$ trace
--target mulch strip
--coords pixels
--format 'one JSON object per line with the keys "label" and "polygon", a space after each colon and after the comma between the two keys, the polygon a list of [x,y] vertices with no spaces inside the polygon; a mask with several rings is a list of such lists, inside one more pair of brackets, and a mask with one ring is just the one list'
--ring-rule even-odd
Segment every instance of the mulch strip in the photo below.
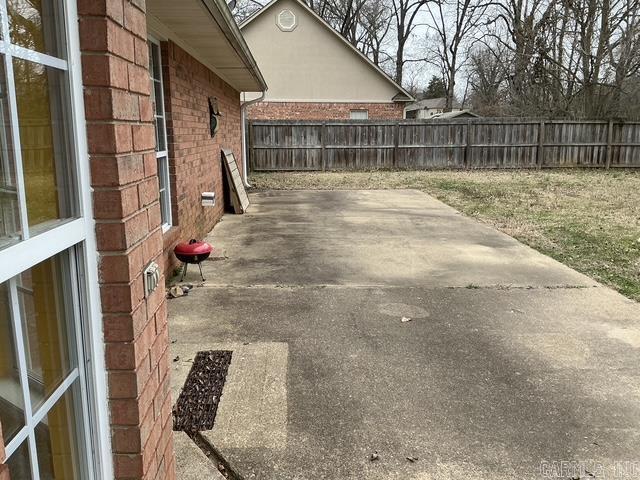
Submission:
{"label": "mulch strip", "polygon": [[173,430],[191,433],[212,429],[213,427],[218,407],[232,355],[232,351],[216,351],[212,350],[198,352],[176,403],[173,408]]}

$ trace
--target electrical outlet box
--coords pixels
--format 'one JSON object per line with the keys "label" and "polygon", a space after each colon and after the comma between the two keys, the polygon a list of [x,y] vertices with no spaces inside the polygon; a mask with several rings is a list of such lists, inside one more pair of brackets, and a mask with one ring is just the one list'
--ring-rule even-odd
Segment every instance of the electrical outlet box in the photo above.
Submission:
{"label": "electrical outlet box", "polygon": [[159,266],[155,262],[151,262],[145,269],[143,273],[145,298],[148,298],[151,294],[158,286],[160,279],[161,274]]}
{"label": "electrical outlet box", "polygon": [[216,199],[215,196],[215,192],[204,192],[201,194],[201,198],[202,206],[207,207],[211,207],[215,206]]}

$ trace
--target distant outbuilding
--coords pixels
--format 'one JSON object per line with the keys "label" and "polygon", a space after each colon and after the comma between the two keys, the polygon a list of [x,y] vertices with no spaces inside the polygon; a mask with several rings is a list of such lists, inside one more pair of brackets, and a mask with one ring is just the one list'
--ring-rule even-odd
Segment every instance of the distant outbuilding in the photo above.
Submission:
{"label": "distant outbuilding", "polygon": [[[446,105],[446,97],[439,97],[437,98],[431,98],[422,100],[409,104],[405,109],[405,118],[410,119],[429,119],[444,112]],[[462,111],[462,107],[458,102],[454,100],[452,108],[452,112]]]}
{"label": "distant outbuilding", "polygon": [[431,117],[433,119],[442,119],[465,118],[478,118],[478,115],[469,110],[457,110],[459,111],[454,111],[437,114]]}

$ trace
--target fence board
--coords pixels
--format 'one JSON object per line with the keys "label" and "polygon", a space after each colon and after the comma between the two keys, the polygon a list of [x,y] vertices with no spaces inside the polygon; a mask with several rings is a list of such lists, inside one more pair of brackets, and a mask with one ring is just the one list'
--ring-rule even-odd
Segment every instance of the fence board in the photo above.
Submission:
{"label": "fence board", "polygon": [[309,121],[250,121],[250,164],[253,171],[296,170],[326,170],[415,169],[561,168],[566,167],[640,167],[640,123],[626,123],[588,120],[582,121],[510,119],[468,119],[439,121],[335,121],[331,122]]}

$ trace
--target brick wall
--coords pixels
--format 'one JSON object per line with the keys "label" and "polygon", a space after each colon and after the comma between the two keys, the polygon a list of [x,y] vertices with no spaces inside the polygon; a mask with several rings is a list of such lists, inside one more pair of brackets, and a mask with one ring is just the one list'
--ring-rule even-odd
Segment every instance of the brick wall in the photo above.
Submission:
{"label": "brick wall", "polygon": [[[174,227],[165,233],[164,241],[167,275],[179,265],[172,252],[176,243],[194,238],[202,239],[222,217],[224,209],[221,156],[221,148],[232,149],[242,170],[240,94],[211,71],[170,40],[162,44],[163,72],[169,153],[172,212]],[[214,137],[210,137],[209,108],[208,100],[216,97],[221,116],[219,129]],[[216,191],[216,207],[202,207],[201,202],[201,192]]]}
{"label": "brick wall", "polygon": [[112,444],[115,479],[175,479],[175,460],[173,452],[168,352],[167,312],[163,287],[157,288],[148,298],[144,298],[142,271],[151,260],[164,265],[155,147],[155,139],[149,77],[145,0],[78,0],[85,107],[98,249],[100,254],[99,271],[107,370]]}
{"label": "brick wall", "polygon": [[402,119],[405,104],[401,103],[319,103],[297,102],[259,102],[248,107],[248,118],[252,120],[294,120],[298,119],[311,120],[339,120],[350,119],[350,110],[369,110],[369,119],[388,120]]}

